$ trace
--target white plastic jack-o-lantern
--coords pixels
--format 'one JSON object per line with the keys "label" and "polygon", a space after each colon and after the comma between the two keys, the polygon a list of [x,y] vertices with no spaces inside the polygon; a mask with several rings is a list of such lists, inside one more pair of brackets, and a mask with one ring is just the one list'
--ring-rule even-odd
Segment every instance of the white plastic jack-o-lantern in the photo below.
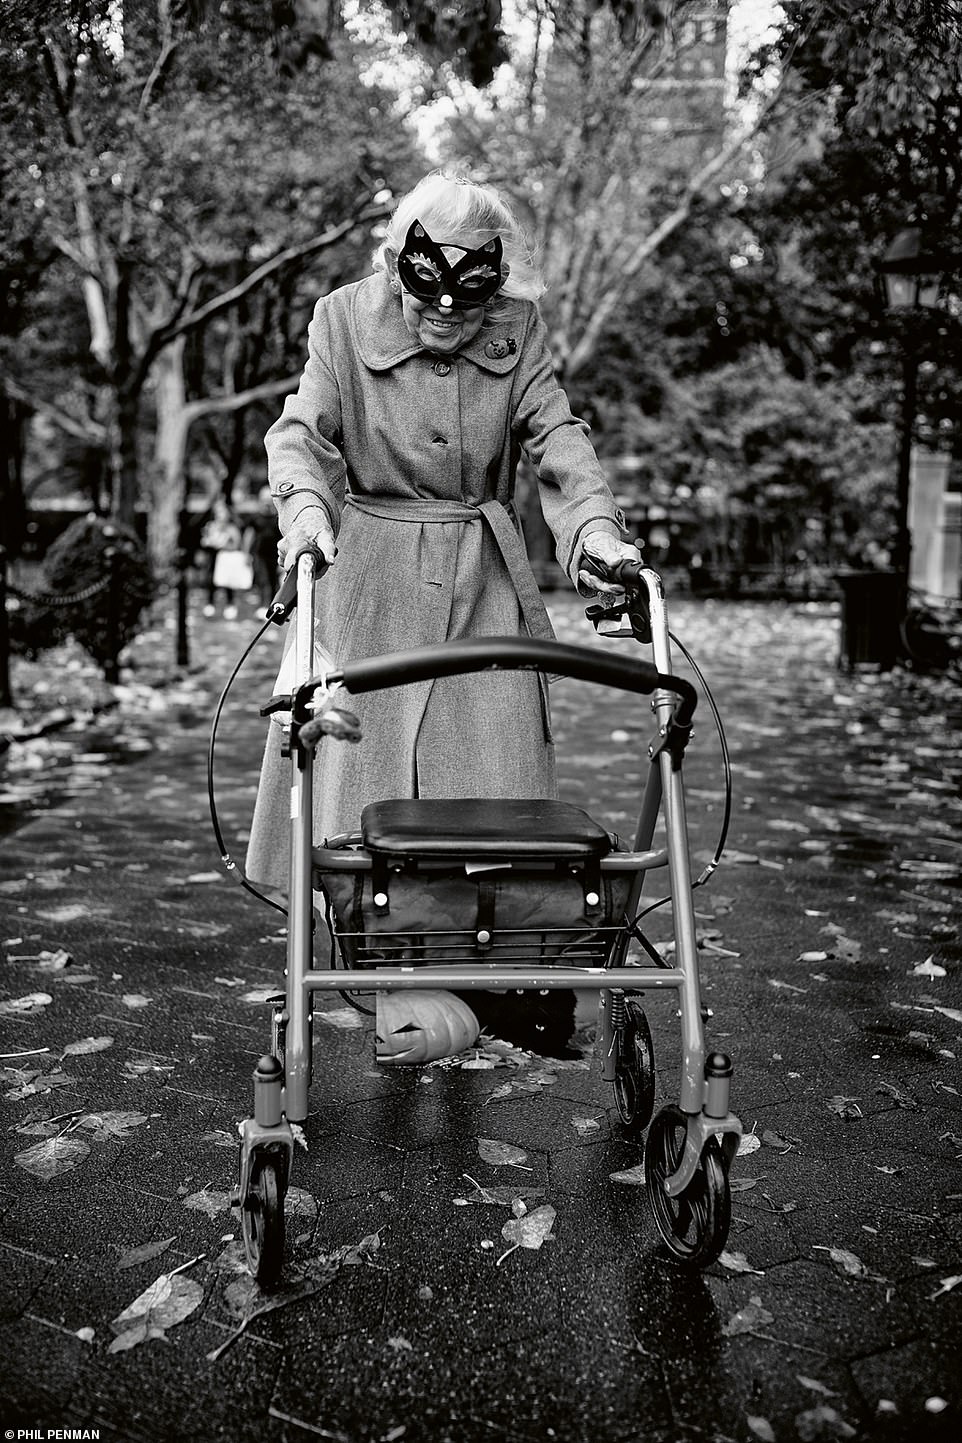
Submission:
{"label": "white plastic jack-o-lantern", "polygon": [[407,1065],[424,1063],[459,1053],[476,1042],[480,1031],[479,1024],[472,1010],[463,1000],[446,990],[379,993],[376,1000],[376,1055],[378,1062],[388,1065]]}

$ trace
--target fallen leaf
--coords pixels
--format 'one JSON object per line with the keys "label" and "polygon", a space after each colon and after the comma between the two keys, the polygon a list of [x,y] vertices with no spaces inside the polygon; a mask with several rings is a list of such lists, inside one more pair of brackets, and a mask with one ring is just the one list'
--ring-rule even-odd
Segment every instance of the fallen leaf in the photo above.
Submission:
{"label": "fallen leaf", "polygon": [[165,1339],[166,1329],[179,1324],[193,1313],[205,1297],[202,1284],[177,1274],[162,1274],[109,1324],[117,1336],[108,1349],[108,1354],[125,1351],[145,1341]]}
{"label": "fallen leaf", "polygon": [[5,1098],[12,1100],[20,1100],[24,1098],[48,1092],[58,1088],[72,1085],[77,1080],[72,1076],[58,1070],[45,1074],[40,1073],[24,1074],[19,1074],[28,1079],[21,1086],[4,1094]]}
{"label": "fallen leaf", "polygon": [[643,1161],[631,1168],[610,1173],[609,1177],[611,1181],[629,1185],[646,1186],[645,1167]]}
{"label": "fallen leaf", "polygon": [[376,1258],[381,1246],[379,1231],[363,1237],[357,1244],[349,1245],[340,1250],[340,1260],[346,1265],[363,1265],[376,1266]]}
{"label": "fallen leaf", "polygon": [[387,1345],[396,1351],[413,1351],[413,1347],[409,1340],[399,1335],[388,1338]]}
{"label": "fallen leaf", "polygon": [[730,1187],[732,1192],[748,1191],[756,1187],[760,1179],[752,1177],[737,1177],[730,1180]]}
{"label": "fallen leaf", "polygon": [[958,1022],[962,1022],[962,1010],[940,1006],[933,1006],[931,1010],[944,1016],[950,1020]]}
{"label": "fallen leaf", "polygon": [[79,1166],[90,1153],[90,1146],[81,1139],[71,1136],[57,1136],[38,1143],[14,1156],[14,1161],[19,1167],[44,1181],[63,1174]]}
{"label": "fallen leaf", "polygon": [[95,1330],[91,1327],[83,1327],[75,1331],[74,1335],[83,1342],[92,1343],[96,1337]]}
{"label": "fallen leaf", "polygon": [[104,1036],[100,1037],[88,1037],[67,1045],[63,1050],[63,1056],[85,1055],[105,1050],[111,1047],[114,1041],[112,1037]]}
{"label": "fallen leaf", "polygon": [[513,1185],[503,1186],[484,1187],[468,1174],[461,1175],[476,1189],[474,1195],[464,1201],[474,1204],[509,1205],[518,1198],[526,1202],[543,1196],[544,1189],[523,1189]]}
{"label": "fallen leaf", "polygon": [[848,1118],[863,1117],[862,1111],[858,1105],[858,1099],[853,1097],[845,1097],[839,1095],[828,1099],[826,1103],[828,1110],[838,1117]]}
{"label": "fallen leaf", "polygon": [[131,1010],[137,1010],[150,1005],[151,999],[141,994],[124,994],[121,999],[124,1006]]}
{"label": "fallen leaf", "polygon": [[19,998],[4,1001],[0,1001],[0,1015],[28,1015],[52,1003],[53,999],[50,994],[43,992],[35,992]]}
{"label": "fallen leaf", "polygon": [[520,1218],[513,1218],[506,1222],[502,1229],[502,1238],[512,1245],[498,1260],[498,1265],[508,1256],[519,1247],[534,1250],[539,1250],[551,1232],[556,1216],[556,1209],[548,1204],[544,1204]]}
{"label": "fallen leaf", "polygon": [[285,1212],[289,1218],[299,1217],[304,1220],[314,1220],[318,1214],[318,1203],[315,1197],[307,1190],[292,1186],[288,1188],[285,1197]]}
{"label": "fallen leaf", "polygon": [[275,985],[274,987],[262,987],[253,989],[243,994],[240,1000],[249,1003],[265,1003],[278,995],[278,990]]}
{"label": "fallen leaf", "polygon": [[485,1161],[495,1166],[515,1166],[520,1167],[527,1162],[527,1155],[521,1148],[502,1142],[485,1138],[478,1138],[478,1155]]}
{"label": "fallen leaf", "polygon": [[206,1355],[207,1361],[216,1362],[244,1333],[250,1322],[262,1315],[290,1305],[313,1295],[333,1281],[348,1253],[358,1251],[363,1245],[364,1239],[361,1244],[339,1248],[332,1253],[319,1255],[311,1260],[304,1275],[291,1284],[265,1295],[250,1275],[240,1277],[225,1290],[224,1300],[240,1320],[239,1325],[225,1341]]}
{"label": "fallen leaf", "polygon": [[824,951],[814,950],[801,953],[795,960],[799,962],[814,964],[823,962],[829,959],[829,954]]}
{"label": "fallen leaf", "polygon": [[803,1375],[796,1375],[798,1382],[811,1391],[826,1397],[838,1396],[836,1392],[830,1389],[819,1381]]}
{"label": "fallen leaf", "polygon": [[232,1136],[229,1132],[221,1129],[201,1135],[198,1141],[201,1143],[206,1143],[215,1146],[225,1148],[235,1149],[237,1145],[236,1137]]}
{"label": "fallen leaf", "polygon": [[743,1156],[748,1155],[758,1150],[762,1146],[761,1138],[753,1132],[743,1133],[740,1139],[736,1153],[736,1156]]}
{"label": "fallen leaf", "polygon": [[952,1275],[941,1280],[940,1285],[936,1292],[930,1295],[930,1301],[951,1291],[962,1282],[962,1275]]}
{"label": "fallen leaf", "polygon": [[[348,1006],[340,1009],[319,1009],[314,1011],[314,1019],[343,1030],[354,1030],[363,1028],[365,1024],[365,1016],[355,1008]],[[250,1000],[249,996],[242,1000]]]}
{"label": "fallen leaf", "polygon": [[580,1137],[585,1137],[600,1129],[600,1122],[595,1118],[575,1115],[571,1117],[571,1122],[578,1133]]}
{"label": "fallen leaf", "polygon": [[868,1271],[864,1263],[853,1253],[847,1250],[823,1245],[814,1245],[816,1250],[825,1251],[829,1254],[830,1260],[845,1273],[850,1276],[857,1276],[862,1277],[867,1276]]}
{"label": "fallen leaf", "polygon": [[762,1195],[768,1204],[772,1212],[780,1214],[787,1214],[796,1211],[798,1204],[794,1200],[781,1203],[776,1203],[769,1194],[763,1193]]}
{"label": "fallen leaf", "polygon": [[90,1133],[92,1142],[101,1142],[113,1140],[126,1141],[133,1129],[149,1120],[146,1114],[130,1111],[105,1111],[107,1112],[85,1114],[78,1119],[77,1126]]}
{"label": "fallen leaf", "polygon": [[763,1272],[752,1267],[748,1262],[744,1253],[727,1251],[721,1253],[718,1260],[721,1265],[727,1269],[737,1273],[754,1274],[760,1276],[764,1276]]}
{"label": "fallen leaf", "polygon": [[912,873],[914,875],[930,879],[953,878],[958,874],[959,864],[928,859],[908,859],[900,862],[900,870]]}
{"label": "fallen leaf", "polygon": [[176,1063],[172,1062],[164,1062],[150,1055],[126,1059],[124,1066],[124,1070],[121,1075],[128,1080],[137,1080],[143,1077],[154,1075],[166,1076],[175,1071]]}
{"label": "fallen leaf", "polygon": [[856,1430],[847,1423],[836,1410],[826,1405],[818,1405],[816,1408],[802,1412],[795,1419],[796,1432],[803,1443],[814,1443],[825,1438],[849,1439],[856,1435]]}
{"label": "fallen leaf", "polygon": [[176,1240],[175,1235],[165,1239],[156,1240],[126,1251],[118,1261],[117,1266],[118,1270],[124,1270],[156,1258],[166,1251]]}
{"label": "fallen leaf", "polygon": [[764,1145],[781,1152],[789,1152],[800,1143],[800,1139],[789,1136],[783,1135],[773,1130],[765,1129],[762,1134],[762,1141]]}
{"label": "fallen leaf", "polygon": [[900,1108],[907,1110],[917,1110],[917,1104],[913,1098],[894,1085],[883,1081],[878,1083],[875,1091],[880,1094],[892,1097]]}
{"label": "fallen leaf", "polygon": [[229,1212],[231,1207],[231,1195],[227,1192],[213,1190],[208,1188],[194,1192],[183,1199],[183,1205],[187,1208],[205,1213],[212,1220],[224,1212]]}
{"label": "fallen leaf", "polygon": [[753,1332],[759,1327],[768,1326],[773,1320],[773,1314],[763,1307],[761,1297],[757,1295],[753,1295],[746,1306],[738,1310],[722,1327],[722,1333],[727,1336],[734,1336],[738,1334]]}
{"label": "fallen leaf", "polygon": [[59,949],[55,951],[42,951],[36,959],[38,970],[53,971],[61,971],[71,965],[73,960],[72,956],[65,949]]}
{"label": "fallen leaf", "polygon": [[763,1443],[776,1443],[775,1434],[769,1421],[762,1416],[752,1415],[746,1415],[746,1424],[750,1432]]}
{"label": "fallen leaf", "polygon": [[940,965],[935,963],[933,957],[930,956],[911,970],[908,975],[931,977],[942,977],[946,976],[946,968]]}

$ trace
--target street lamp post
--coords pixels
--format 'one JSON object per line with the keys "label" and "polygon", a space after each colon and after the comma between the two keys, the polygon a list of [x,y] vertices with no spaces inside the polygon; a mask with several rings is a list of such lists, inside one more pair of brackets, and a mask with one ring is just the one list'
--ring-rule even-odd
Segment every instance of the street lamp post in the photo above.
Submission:
{"label": "street lamp post", "polygon": [[[945,258],[925,245],[921,228],[909,227],[897,233],[876,266],[882,285],[886,307],[890,312],[908,317],[938,307]],[[896,535],[892,559],[894,569],[901,577],[906,597],[910,572],[912,537],[908,523],[913,435],[917,406],[917,389],[919,361],[917,345],[913,336],[902,343],[902,411],[898,458]]]}

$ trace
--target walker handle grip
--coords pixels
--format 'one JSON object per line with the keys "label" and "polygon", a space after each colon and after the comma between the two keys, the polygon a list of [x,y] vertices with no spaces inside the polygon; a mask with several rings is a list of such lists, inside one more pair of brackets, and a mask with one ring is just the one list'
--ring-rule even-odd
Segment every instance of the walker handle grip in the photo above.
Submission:
{"label": "walker handle grip", "polygon": [[623,586],[636,585],[640,582],[646,563],[640,559],[636,561],[625,558],[609,564],[583,550],[579,563],[579,570],[585,571],[605,581]]}
{"label": "walker handle grip", "polygon": [[297,598],[298,562],[301,555],[308,553],[314,557],[316,569],[315,574],[318,579],[325,573],[329,565],[323,553],[316,547],[310,544],[305,544],[299,548],[278,589],[267,610],[267,618],[278,625],[284,624],[295,608]]}
{"label": "walker handle grip", "polygon": [[676,716],[684,725],[692,717],[698,695],[688,680],[659,672],[652,664],[553,641],[514,636],[459,639],[428,647],[368,658],[346,664],[337,679],[353,694],[410,684],[429,679],[484,670],[535,670],[567,676],[646,695],[660,689],[675,693],[680,699]]}

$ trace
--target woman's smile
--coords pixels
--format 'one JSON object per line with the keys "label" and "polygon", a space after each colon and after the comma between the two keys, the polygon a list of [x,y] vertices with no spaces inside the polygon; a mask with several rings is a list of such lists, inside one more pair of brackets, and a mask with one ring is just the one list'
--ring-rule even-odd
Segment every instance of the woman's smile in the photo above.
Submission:
{"label": "woman's smile", "polygon": [[420,301],[405,291],[401,292],[401,300],[404,319],[408,329],[426,349],[447,354],[452,354],[470,342],[482,327],[485,313],[483,306],[457,308],[449,311],[437,308],[434,302]]}

